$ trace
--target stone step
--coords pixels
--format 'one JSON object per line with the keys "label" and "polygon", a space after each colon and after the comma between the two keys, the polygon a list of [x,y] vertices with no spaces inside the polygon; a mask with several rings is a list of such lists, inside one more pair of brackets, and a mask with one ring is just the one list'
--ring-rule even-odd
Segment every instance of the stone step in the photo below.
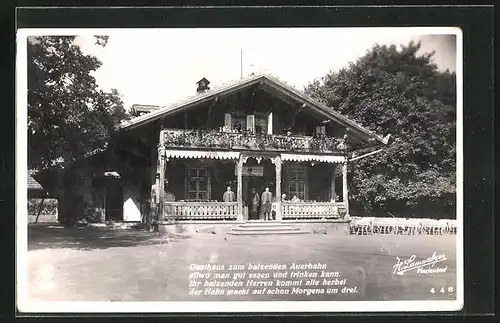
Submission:
{"label": "stone step", "polygon": [[289,227],[292,225],[285,223],[273,221],[268,221],[270,222],[247,222],[244,224],[240,225],[240,227]]}
{"label": "stone step", "polygon": [[300,229],[296,227],[286,226],[264,226],[256,227],[258,226],[253,227],[245,226],[241,225],[243,226],[236,227],[231,230],[236,231],[249,231],[247,232],[254,231],[296,231],[300,230]]}
{"label": "stone step", "polygon": [[311,233],[307,231],[293,230],[262,230],[242,231],[234,231],[234,230],[229,232],[226,234],[233,235],[242,235],[250,236],[255,235],[253,236],[260,235],[280,235],[301,234],[309,234]]}

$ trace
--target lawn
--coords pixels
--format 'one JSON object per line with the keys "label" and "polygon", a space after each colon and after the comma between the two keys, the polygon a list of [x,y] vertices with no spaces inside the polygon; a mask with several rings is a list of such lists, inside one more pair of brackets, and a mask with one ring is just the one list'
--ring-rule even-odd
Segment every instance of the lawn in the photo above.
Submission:
{"label": "lawn", "polygon": [[[57,301],[171,301],[236,300],[413,300],[455,299],[455,245],[456,235],[433,236],[405,236],[383,235],[360,236],[315,234],[291,236],[229,236],[205,233],[200,233],[187,237],[168,237],[143,231],[96,228],[63,228],[43,226],[31,226],[29,230],[28,254],[29,296],[32,300]],[[302,294],[278,295],[274,294],[252,295],[253,290],[262,288],[252,287],[248,294],[240,295],[197,296],[189,294],[190,275],[196,271],[190,270],[190,265],[225,264],[225,270],[219,272],[231,274],[219,281],[228,282],[233,280],[234,271],[228,270],[229,265],[268,264],[281,264],[289,267],[293,264],[321,263],[327,266],[326,272],[339,272],[338,281],[344,280],[344,285],[324,287],[351,288],[351,293],[322,293],[309,296]],[[416,261],[431,257],[433,253],[444,254],[447,259],[435,266],[448,268],[442,273],[419,273],[415,270],[408,271],[402,276],[392,274],[398,256],[402,261],[416,255]],[[252,273],[270,273],[270,277],[251,279],[259,282],[276,281],[272,276],[277,271],[263,270]],[[311,279],[303,278],[300,286],[303,290],[321,288],[304,285]],[[322,270],[308,270],[308,272],[320,274]],[[246,272],[245,285],[250,271],[237,271]],[[324,278],[316,278],[323,284]],[[203,286],[205,279],[199,279]],[[204,275],[208,271],[198,271]]]}

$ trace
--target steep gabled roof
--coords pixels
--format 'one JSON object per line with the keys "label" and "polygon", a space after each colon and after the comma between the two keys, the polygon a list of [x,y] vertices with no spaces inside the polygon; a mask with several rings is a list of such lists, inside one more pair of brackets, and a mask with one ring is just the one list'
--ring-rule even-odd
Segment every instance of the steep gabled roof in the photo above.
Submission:
{"label": "steep gabled roof", "polygon": [[335,111],[331,108],[311,98],[276,78],[266,74],[253,75],[187,98],[179,102],[167,106],[161,107],[157,110],[121,123],[120,128],[126,130],[134,128],[165,117],[193,106],[212,100],[218,96],[231,94],[243,89],[259,83],[265,84],[273,89],[318,112],[330,119],[350,129],[357,134],[367,139],[374,139],[384,144],[388,143],[388,137],[383,138],[353,121]]}
{"label": "steep gabled roof", "polygon": [[32,176],[35,173],[32,171],[28,170],[27,179],[27,186],[28,190],[43,190],[43,188],[39,182],[35,180]]}

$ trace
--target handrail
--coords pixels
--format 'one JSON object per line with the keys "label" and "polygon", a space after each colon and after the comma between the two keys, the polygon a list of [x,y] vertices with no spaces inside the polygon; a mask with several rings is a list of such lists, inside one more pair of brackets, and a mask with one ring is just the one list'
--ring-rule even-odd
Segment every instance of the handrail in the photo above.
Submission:
{"label": "handrail", "polygon": [[181,220],[186,219],[193,220],[200,219],[198,220],[219,219],[229,219],[233,220],[237,218],[238,212],[238,202],[201,202],[177,201],[175,202],[165,202],[165,210],[164,219],[171,219]]}

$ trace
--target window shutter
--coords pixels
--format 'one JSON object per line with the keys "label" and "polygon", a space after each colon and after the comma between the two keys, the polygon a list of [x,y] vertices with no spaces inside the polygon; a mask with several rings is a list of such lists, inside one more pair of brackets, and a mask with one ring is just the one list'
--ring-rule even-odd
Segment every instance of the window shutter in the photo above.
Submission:
{"label": "window shutter", "polygon": [[273,116],[272,112],[271,112],[268,117],[268,118],[267,122],[268,120],[267,133],[269,134],[273,134]]}
{"label": "window shutter", "polygon": [[254,132],[255,132],[255,115],[247,115],[247,131]]}
{"label": "window shutter", "polygon": [[225,126],[228,130],[232,130],[232,125],[231,114],[226,113],[225,116],[225,124],[224,124]]}

